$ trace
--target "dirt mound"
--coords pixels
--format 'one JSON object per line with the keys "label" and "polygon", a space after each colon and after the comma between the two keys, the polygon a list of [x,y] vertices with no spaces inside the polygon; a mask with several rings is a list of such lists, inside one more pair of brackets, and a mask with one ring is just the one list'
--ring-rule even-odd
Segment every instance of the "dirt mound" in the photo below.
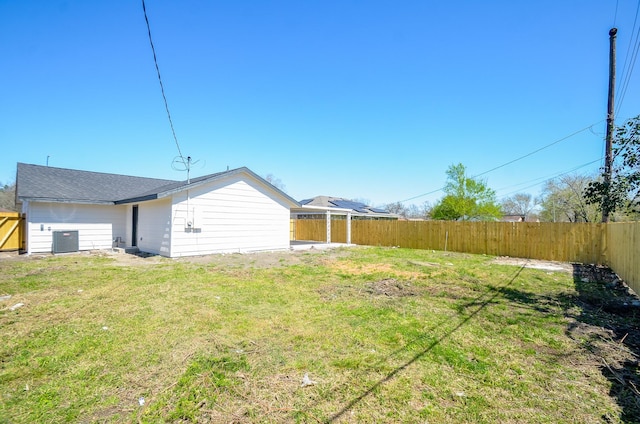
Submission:
{"label": "dirt mound", "polygon": [[389,278],[373,282],[365,285],[365,290],[369,293],[376,296],[400,297],[413,296],[417,295],[417,291],[412,287],[411,283],[400,281],[393,278]]}

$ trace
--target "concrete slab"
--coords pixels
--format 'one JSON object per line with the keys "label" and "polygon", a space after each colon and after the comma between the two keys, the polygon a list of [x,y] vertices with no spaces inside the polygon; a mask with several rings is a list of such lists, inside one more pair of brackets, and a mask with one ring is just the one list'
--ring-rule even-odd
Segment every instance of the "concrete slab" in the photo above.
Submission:
{"label": "concrete slab", "polygon": [[341,247],[349,247],[356,246],[355,244],[337,243],[326,243],[315,241],[290,241],[290,250],[308,250],[313,249],[318,250],[322,250]]}

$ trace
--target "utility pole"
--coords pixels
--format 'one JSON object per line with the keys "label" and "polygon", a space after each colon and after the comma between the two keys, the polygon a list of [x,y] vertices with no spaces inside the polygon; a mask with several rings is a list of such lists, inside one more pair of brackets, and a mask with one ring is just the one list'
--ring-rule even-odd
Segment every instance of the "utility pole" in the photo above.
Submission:
{"label": "utility pole", "polygon": [[608,103],[607,114],[607,121],[605,151],[604,178],[605,192],[602,201],[602,223],[609,222],[610,196],[610,191],[612,171],[612,142],[614,127],[614,102],[615,80],[616,50],[616,40],[617,28],[613,28],[609,31],[610,43],[609,67]]}

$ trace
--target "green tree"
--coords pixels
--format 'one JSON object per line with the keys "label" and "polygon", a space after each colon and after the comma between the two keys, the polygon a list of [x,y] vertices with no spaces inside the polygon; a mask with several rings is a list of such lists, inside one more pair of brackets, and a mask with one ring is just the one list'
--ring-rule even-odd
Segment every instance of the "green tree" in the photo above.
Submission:
{"label": "green tree", "polygon": [[618,211],[629,215],[640,212],[640,115],[627,121],[623,126],[616,129],[612,144],[612,154],[613,162],[611,179],[609,184],[605,183],[604,170],[599,178],[589,184],[585,191],[585,196],[588,203],[597,206],[600,211],[607,211],[611,213]]}
{"label": "green tree", "polygon": [[495,192],[487,186],[486,181],[477,179],[467,176],[465,166],[460,163],[459,164],[450,166],[446,172],[447,178],[447,183],[444,188],[445,196],[432,207],[431,214],[431,218],[437,220],[492,220],[499,219],[502,215],[500,206],[497,202]]}

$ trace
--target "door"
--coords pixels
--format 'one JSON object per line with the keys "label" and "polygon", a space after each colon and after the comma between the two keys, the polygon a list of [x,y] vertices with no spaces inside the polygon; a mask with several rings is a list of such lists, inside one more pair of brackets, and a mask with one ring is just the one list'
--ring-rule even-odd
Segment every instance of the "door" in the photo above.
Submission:
{"label": "door", "polygon": [[138,206],[136,205],[132,207],[132,240],[131,244],[133,248],[137,246],[138,214]]}

